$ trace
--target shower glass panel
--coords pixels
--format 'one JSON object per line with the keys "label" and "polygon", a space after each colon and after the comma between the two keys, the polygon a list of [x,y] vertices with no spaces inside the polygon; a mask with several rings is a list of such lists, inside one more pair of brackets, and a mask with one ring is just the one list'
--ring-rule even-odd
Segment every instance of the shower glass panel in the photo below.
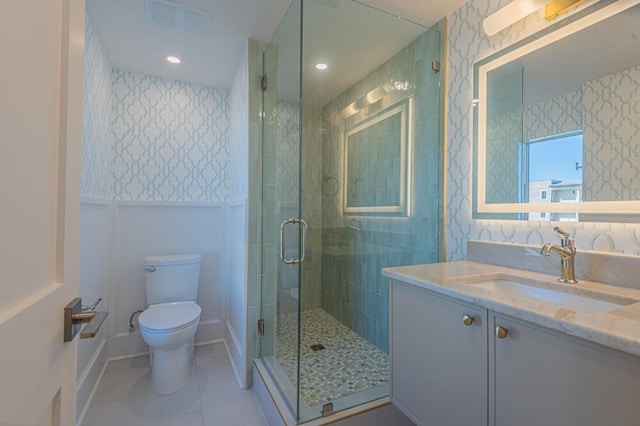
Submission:
{"label": "shower glass panel", "polygon": [[[262,316],[265,320],[265,334],[260,339],[260,354],[299,423],[388,396],[389,344],[388,284],[381,273],[381,268],[441,261],[443,170],[441,90],[445,72],[434,71],[440,58],[441,35],[438,26],[429,29],[350,0],[294,0],[270,43],[264,47],[263,58],[268,84],[263,92],[262,219]],[[282,222],[288,218],[304,219],[306,227],[296,221],[281,228]],[[286,264],[279,258],[298,260],[305,254],[303,262]]]}

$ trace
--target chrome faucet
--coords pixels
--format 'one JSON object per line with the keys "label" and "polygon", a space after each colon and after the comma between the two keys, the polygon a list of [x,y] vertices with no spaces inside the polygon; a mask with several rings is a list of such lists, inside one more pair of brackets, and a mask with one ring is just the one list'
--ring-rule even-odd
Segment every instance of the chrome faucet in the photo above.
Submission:
{"label": "chrome faucet", "polygon": [[541,250],[541,255],[544,254],[549,257],[551,251],[557,253],[561,259],[561,277],[557,280],[562,283],[574,284],[578,282],[575,278],[575,261],[576,250],[573,238],[571,238],[569,233],[555,226],[554,231],[562,236],[561,247],[557,247],[551,243],[544,244]]}

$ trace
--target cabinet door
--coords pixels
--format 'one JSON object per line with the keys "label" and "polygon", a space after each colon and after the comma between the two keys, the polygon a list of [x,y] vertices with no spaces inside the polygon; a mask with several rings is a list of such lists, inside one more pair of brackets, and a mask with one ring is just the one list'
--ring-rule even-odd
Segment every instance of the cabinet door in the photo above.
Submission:
{"label": "cabinet door", "polygon": [[[454,302],[447,298],[401,283],[393,282],[391,288],[391,401],[415,422],[423,425],[444,426],[487,425],[487,331],[486,327],[487,311],[464,303]],[[473,324],[465,325],[462,319],[466,314],[474,318]]]}
{"label": "cabinet door", "polygon": [[565,425],[596,426],[637,426],[640,422],[640,363],[637,358],[597,345],[518,320],[498,315],[491,315],[492,329],[499,326],[507,330],[507,336],[500,339],[494,335],[490,349],[490,405],[490,424],[498,426],[542,426]]}

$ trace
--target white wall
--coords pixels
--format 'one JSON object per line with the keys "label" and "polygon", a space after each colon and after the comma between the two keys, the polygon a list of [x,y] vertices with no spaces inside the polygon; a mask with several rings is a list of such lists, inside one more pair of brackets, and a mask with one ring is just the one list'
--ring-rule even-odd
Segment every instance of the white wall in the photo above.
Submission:
{"label": "white wall", "polygon": [[[85,31],[84,79],[81,194],[83,198],[80,210],[80,247],[79,294],[85,304],[93,303],[99,296],[105,300],[99,305],[99,310],[106,310],[108,305],[107,294],[110,245],[109,177],[111,162],[110,130],[111,124],[111,68],[101,43],[94,30],[90,19],[87,16]],[[106,363],[107,351],[107,329],[106,324],[95,339],[80,340],[78,344],[76,407],[77,418],[81,418],[91,394]]]}
{"label": "white wall", "polygon": [[113,260],[111,280],[109,350],[109,357],[122,357],[149,352],[138,329],[131,334],[128,330],[130,314],[147,307],[144,274],[142,270],[145,256],[153,255],[199,253],[202,257],[197,303],[202,307],[201,319],[196,336],[196,344],[224,339],[224,327],[226,320],[224,298],[228,274],[229,232],[227,206],[221,203],[205,203],[113,202],[112,245],[112,256]]}
{"label": "white wall", "polygon": [[[110,240],[110,210],[109,203],[105,201],[83,199],[80,212],[80,247],[79,294],[84,304],[93,304],[99,297],[104,300],[98,305],[97,310],[106,310],[108,306],[108,291]],[[108,326],[104,323],[102,328],[94,339],[78,339],[77,388],[77,395],[76,408],[78,417],[84,411],[90,395],[106,362]]]}
{"label": "white wall", "polygon": [[249,48],[248,43],[237,65],[229,96],[230,114],[230,159],[231,197],[239,201],[232,205],[229,226],[233,231],[233,235],[230,239],[229,283],[228,287],[227,308],[226,339],[236,377],[241,386],[246,387],[247,382],[244,372],[247,362],[246,339],[247,317],[247,275],[248,265],[247,212],[249,148]]}

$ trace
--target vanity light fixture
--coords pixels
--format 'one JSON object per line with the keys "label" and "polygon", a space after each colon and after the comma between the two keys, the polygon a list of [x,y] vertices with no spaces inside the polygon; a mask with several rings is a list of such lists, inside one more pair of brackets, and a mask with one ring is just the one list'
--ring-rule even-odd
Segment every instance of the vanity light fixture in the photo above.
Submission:
{"label": "vanity light fixture", "polygon": [[505,29],[522,19],[544,7],[545,9],[545,19],[550,20],[567,11],[577,6],[587,0],[514,0],[509,3],[488,17],[483,21],[483,29],[487,35],[492,36]]}
{"label": "vanity light fixture", "polygon": [[355,114],[363,110],[367,107],[379,101],[387,95],[392,89],[383,84],[377,87],[370,91],[365,95],[361,97],[354,102],[350,104],[341,111],[341,114],[344,119],[346,119]]}
{"label": "vanity light fixture", "polygon": [[545,16],[546,20],[550,20],[561,14],[566,12],[571,9],[576,7],[582,3],[587,0],[553,0],[545,5]]}
{"label": "vanity light fixture", "polygon": [[514,0],[487,17],[483,22],[483,29],[487,35],[492,36],[545,6],[548,0]]}
{"label": "vanity light fixture", "polygon": [[181,59],[177,57],[173,56],[167,56],[166,59],[169,62],[173,64],[177,64],[181,63]]}

